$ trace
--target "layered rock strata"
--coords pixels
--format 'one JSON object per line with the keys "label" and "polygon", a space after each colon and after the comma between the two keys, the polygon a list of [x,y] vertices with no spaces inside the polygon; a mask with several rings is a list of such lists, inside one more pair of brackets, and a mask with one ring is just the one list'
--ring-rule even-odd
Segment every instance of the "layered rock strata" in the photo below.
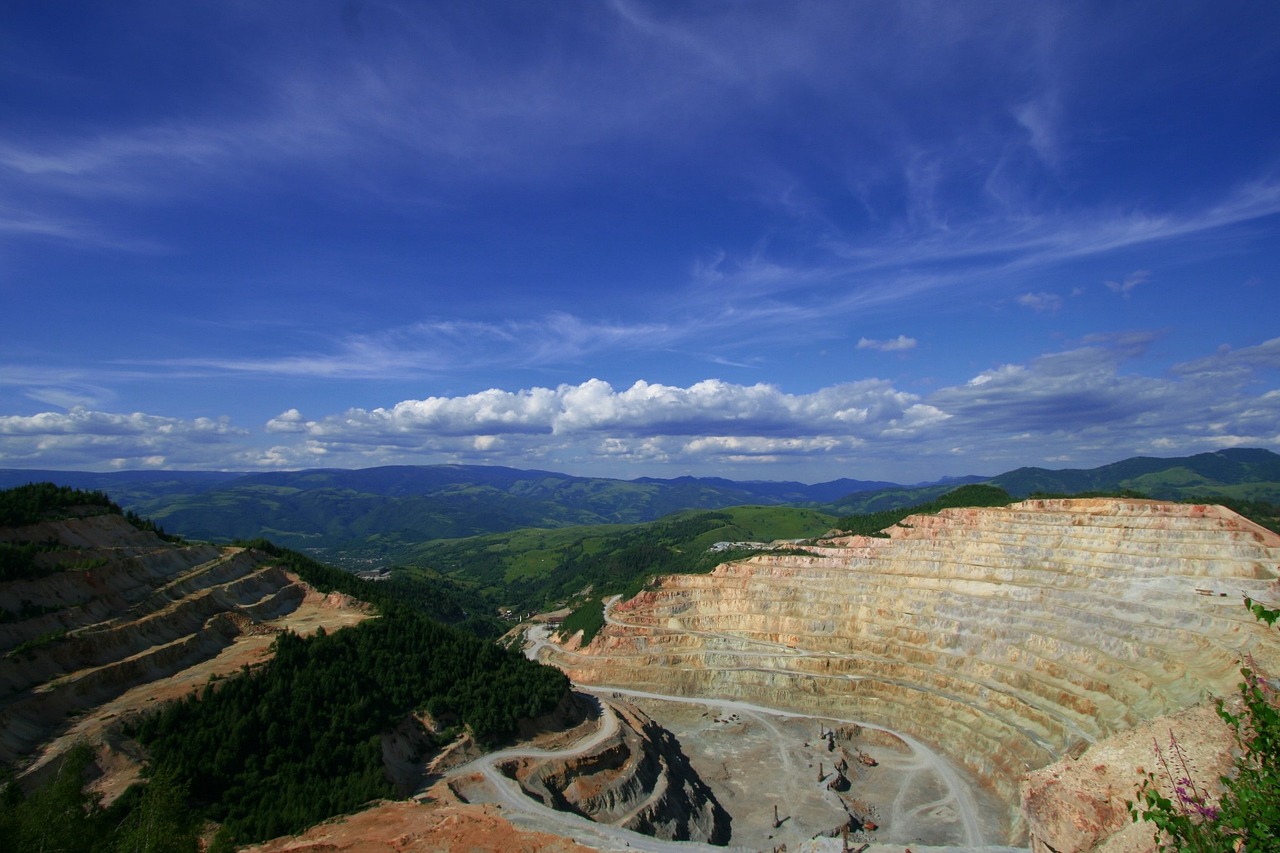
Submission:
{"label": "layered rock strata", "polygon": [[513,760],[503,765],[503,771],[520,782],[522,789],[531,797],[557,810],[575,813],[599,822],[663,839],[726,844],[730,836],[730,817],[688,762],[674,736],[633,706],[619,704],[611,707],[618,720],[617,732],[587,754],[564,757]]}
{"label": "layered rock strata", "polygon": [[1019,776],[1115,732],[1234,689],[1240,655],[1252,653],[1262,665],[1280,668],[1276,634],[1258,625],[1240,602],[1241,596],[1275,597],[1280,537],[1221,507],[1106,499],[1025,501],[1000,509],[948,509],[936,515],[909,517],[880,537],[832,537],[787,555],[765,555],[722,565],[711,574],[663,577],[656,587],[610,609],[608,625],[587,649],[550,651],[550,659],[580,682],[680,694],[749,700],[774,707],[865,721],[905,732],[934,745],[993,787],[1010,808],[1010,837],[1022,835],[1016,803]]}
{"label": "layered rock strata", "polygon": [[176,546],[135,528],[119,515],[96,515],[0,531],[4,541],[49,543],[51,549],[37,558],[63,568],[44,577],[0,584],[5,616],[0,633],[0,760],[13,763],[64,727],[72,716],[108,701],[134,687],[169,676],[218,654],[240,635],[299,607],[308,588],[283,570],[263,562],[262,555],[242,549],[204,545]]}

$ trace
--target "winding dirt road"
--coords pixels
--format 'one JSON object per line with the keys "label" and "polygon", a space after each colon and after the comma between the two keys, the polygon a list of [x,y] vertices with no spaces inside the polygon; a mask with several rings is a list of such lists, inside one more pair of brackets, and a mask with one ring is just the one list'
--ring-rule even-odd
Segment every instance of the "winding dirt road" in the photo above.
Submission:
{"label": "winding dirt road", "polygon": [[[901,767],[903,771],[923,771],[937,774],[947,795],[931,805],[935,807],[948,806],[955,807],[964,830],[964,846],[968,848],[988,847],[978,819],[978,810],[968,786],[949,763],[922,743],[900,733],[852,719],[790,712],[739,701],[684,697],[611,687],[580,687],[586,691],[617,693],[627,697],[653,699],[781,718],[821,720],[827,723],[848,723],[889,733],[902,740],[911,750],[911,755]],[[904,825],[907,812],[898,804],[905,799],[910,780],[904,780],[895,801],[896,811],[885,824],[890,827],[894,824]]]}
{"label": "winding dirt road", "polygon": [[598,823],[575,814],[554,810],[525,795],[518,782],[505,775],[499,768],[502,763],[516,759],[553,757],[571,758],[591,751],[617,733],[619,723],[612,706],[601,698],[587,693],[591,701],[597,702],[601,724],[595,732],[567,748],[551,750],[547,749],[514,747],[487,754],[449,772],[449,779],[460,779],[479,772],[493,793],[492,801],[502,805],[506,818],[516,825],[572,838],[577,842],[609,851],[643,851],[647,853],[723,853],[727,851],[747,851],[749,848],[723,847],[693,842],[666,841],[605,824]]}
{"label": "winding dirt road", "polygon": [[[877,819],[882,823],[881,839],[887,843],[895,834],[906,838],[911,827],[930,815],[934,822],[953,823],[957,836],[951,842],[955,849],[1020,850],[993,844],[984,834],[981,812],[969,783],[947,760],[926,745],[910,736],[857,720],[780,710],[741,701],[670,695],[611,686],[574,685],[578,690],[596,695],[607,718],[616,726],[605,697],[680,703],[716,711],[721,717],[733,713],[751,716],[768,731],[779,734],[774,720],[820,720],[827,724],[852,724],[889,733],[903,743],[910,752],[891,759],[895,790],[890,808]],[[607,830],[595,824],[612,841],[627,841],[631,849],[660,850],[726,849],[672,842],[663,842],[619,830]],[[566,650],[550,642],[548,629],[541,625],[526,632],[526,655],[535,660],[545,647],[552,646],[562,653]],[[516,783],[503,777],[506,791],[521,804],[510,808],[526,808],[531,803],[544,813],[550,811],[524,797]],[[566,756],[578,754],[601,742],[602,736],[594,736],[565,752]],[[485,777],[501,776],[494,765],[520,751],[496,753]],[[576,839],[591,844],[577,828],[588,821],[572,816],[574,820],[563,825],[566,830],[571,828]],[[616,621],[612,613],[614,598],[605,603],[606,621]],[[791,760],[780,746],[777,755],[780,767]],[[920,789],[939,791],[939,796],[920,797]],[[876,843],[871,849],[902,849]],[[539,828],[549,828],[539,820]],[[926,849],[914,843],[914,849]]]}
{"label": "winding dirt road", "polygon": [[[987,846],[979,819],[979,811],[969,786],[947,760],[919,741],[905,734],[858,720],[830,717],[824,718],[887,732],[900,739],[912,750],[911,764],[903,770],[910,772],[924,771],[936,774],[941,781],[946,794],[935,806],[939,808],[950,806],[955,808],[964,831],[964,845],[971,848]],[[780,717],[820,719],[813,715],[790,712],[739,702],[716,701],[717,706],[773,715]],[[905,780],[894,801],[894,810],[890,817],[892,823],[902,827],[908,814],[904,808],[908,786]],[[807,653],[781,645],[759,640],[747,640],[769,648],[760,654],[772,656],[779,654],[802,655]],[[613,609],[622,596],[612,596],[603,603],[604,620],[607,624],[630,625],[617,617]],[[687,701],[682,698],[625,690],[619,690],[623,694],[679,701]],[[549,635],[545,637],[530,650],[532,655],[544,645],[549,645]],[[725,635],[712,633],[708,635],[728,639]],[[686,700],[705,705],[704,700]],[[744,638],[732,637],[740,643]],[[697,634],[707,632],[688,631]]]}

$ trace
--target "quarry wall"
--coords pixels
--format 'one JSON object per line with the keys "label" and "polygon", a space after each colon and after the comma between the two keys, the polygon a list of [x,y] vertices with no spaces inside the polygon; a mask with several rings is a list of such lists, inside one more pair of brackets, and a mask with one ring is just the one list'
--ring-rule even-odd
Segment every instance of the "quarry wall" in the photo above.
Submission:
{"label": "quarry wall", "polygon": [[1222,507],[1111,499],[1025,501],[1004,508],[944,510],[936,515],[909,517],[881,537],[832,537],[784,555],[764,555],[720,566],[712,574],[663,577],[656,587],[610,609],[608,625],[586,650],[551,650],[549,659],[580,682],[751,701],[787,709],[862,720],[912,734],[968,768],[1008,803],[1012,838],[1026,829],[1017,804],[1020,777],[1121,730],[1235,690],[1240,656],[1250,653],[1262,667],[1280,672],[1280,643],[1241,604],[1242,595],[1275,601],[1280,560],[1280,537]]}

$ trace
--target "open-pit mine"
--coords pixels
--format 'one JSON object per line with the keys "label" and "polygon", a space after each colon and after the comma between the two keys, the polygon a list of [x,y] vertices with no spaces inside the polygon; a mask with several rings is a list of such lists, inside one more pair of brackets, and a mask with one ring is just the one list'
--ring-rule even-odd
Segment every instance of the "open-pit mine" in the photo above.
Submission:
{"label": "open-pit mine", "polygon": [[[708,575],[663,576],[651,589],[608,608],[606,627],[587,647],[547,646],[539,654],[583,684],[620,687],[645,694],[730,700],[831,720],[850,720],[888,729],[938,752],[959,775],[952,784],[969,788],[977,823],[955,819],[949,837],[919,838],[919,825],[885,826],[878,840],[972,846],[1030,843],[1040,849],[1088,849],[1129,823],[1124,807],[1142,764],[1152,765],[1150,741],[1090,807],[1057,774],[1032,785],[1023,778],[1058,761],[1087,761],[1085,750],[1109,737],[1170,715],[1234,692],[1241,658],[1248,654],[1262,670],[1278,671],[1280,648],[1275,631],[1254,621],[1241,596],[1276,601],[1280,537],[1221,507],[1115,499],[1027,500],[1004,508],[945,510],[935,515],[909,517],[879,537],[834,537],[797,547],[791,554],[765,555],[722,565]],[[844,803],[869,798],[854,784]],[[1227,752],[1220,737],[1205,749]]]}
{"label": "open-pit mine", "polygon": [[[406,797],[262,846],[263,851],[686,850],[915,850],[1032,848],[1039,851],[1151,849],[1151,830],[1131,823],[1123,805],[1152,759],[1152,742],[1176,733],[1205,782],[1227,769],[1232,746],[1210,700],[1234,695],[1243,657],[1262,672],[1280,672],[1280,631],[1257,622],[1240,600],[1280,601],[1280,537],[1222,507],[1113,499],[1028,500],[1002,508],[956,509],[909,517],[876,537],[834,535],[721,565],[709,574],[661,577],[634,598],[608,602],[605,628],[585,647],[578,637],[556,637],[544,622],[524,629],[529,654],[565,670],[578,686],[553,718],[525,727],[537,739],[482,756],[463,739],[440,751],[425,747],[409,719],[403,746],[384,740],[384,758]],[[7,617],[0,625],[0,758],[17,765],[26,783],[47,775],[73,739],[98,744],[99,788],[109,799],[137,776],[142,750],[121,733],[120,721],[262,659],[278,631],[342,627],[369,617],[368,607],[341,596],[322,596],[259,554],[238,548],[168,544],[111,514],[9,529],[6,541],[58,543],[46,557],[76,568],[2,585]]]}

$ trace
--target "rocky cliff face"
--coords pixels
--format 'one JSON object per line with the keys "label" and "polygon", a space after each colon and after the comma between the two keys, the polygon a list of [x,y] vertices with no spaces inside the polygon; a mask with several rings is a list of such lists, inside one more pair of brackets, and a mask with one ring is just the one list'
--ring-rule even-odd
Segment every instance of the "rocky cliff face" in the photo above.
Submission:
{"label": "rocky cliff face", "polygon": [[1221,507],[1092,499],[1028,501],[997,509],[959,509],[905,519],[883,538],[831,538],[790,555],[762,556],[721,566],[709,575],[663,577],[657,587],[611,609],[612,622],[584,651],[552,651],[551,660],[581,682],[755,701],[781,708],[859,719],[903,731],[932,744],[987,782],[1010,806],[1010,834],[1019,838],[1024,828],[1017,806],[1019,777],[1109,735],[1235,689],[1238,657],[1251,652],[1262,665],[1280,669],[1277,635],[1258,625],[1240,603],[1241,594],[1275,599],[1280,538]]}
{"label": "rocky cliff face", "polygon": [[[3,611],[0,632],[0,761],[21,763],[31,758],[37,747],[74,725],[77,720],[136,688],[159,683],[210,661],[246,635],[267,635],[280,628],[271,622],[298,613],[305,600],[324,601],[295,577],[266,561],[264,555],[242,549],[201,545],[177,546],[132,526],[120,515],[102,514],[0,530],[0,541],[48,543],[51,547],[37,558],[56,571],[42,578],[0,583]],[[156,700],[161,690],[137,698],[140,703]],[[178,692],[198,687],[211,671]]]}

